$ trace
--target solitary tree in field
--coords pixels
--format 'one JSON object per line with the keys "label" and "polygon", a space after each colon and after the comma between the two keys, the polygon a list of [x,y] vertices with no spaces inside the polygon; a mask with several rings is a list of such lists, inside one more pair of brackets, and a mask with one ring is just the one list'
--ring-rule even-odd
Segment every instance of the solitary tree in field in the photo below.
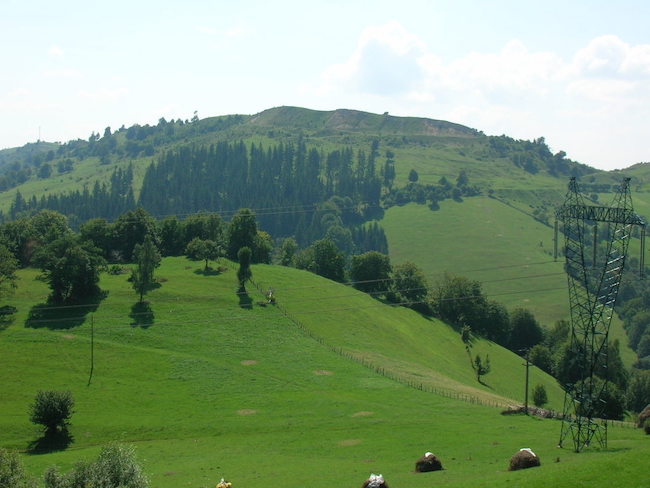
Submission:
{"label": "solitary tree in field", "polygon": [[99,250],[87,241],[82,241],[77,237],[71,234],[67,234],[38,249],[34,255],[33,259],[43,272],[42,277],[49,285],[52,291],[50,298],[54,303],[75,303],[93,296],[99,291],[98,283],[100,270],[106,263]]}
{"label": "solitary tree in field", "polygon": [[239,268],[237,272],[237,276],[239,283],[239,291],[245,293],[246,291],[245,287],[245,283],[252,278],[252,272],[250,268],[251,256],[251,249],[246,246],[240,249],[237,255],[239,262]]}
{"label": "solitary tree in field", "polygon": [[143,301],[143,296],[152,288],[155,283],[154,276],[154,270],[160,265],[161,257],[159,252],[150,236],[147,236],[142,244],[135,244],[134,253],[136,268],[132,270],[130,280],[135,291],[139,294],[141,304]]}
{"label": "solitary tree in field", "polygon": [[474,369],[476,373],[478,382],[481,383],[481,377],[487,374],[491,371],[489,356],[486,355],[484,360],[477,354],[474,360]]}
{"label": "solitary tree in field", "polygon": [[37,393],[34,403],[30,406],[30,419],[33,423],[43,425],[48,435],[54,434],[60,430],[66,430],[73,412],[74,402],[72,395],[70,391],[41,391]]}
{"label": "solitary tree in field", "polygon": [[210,260],[216,260],[223,255],[223,249],[218,243],[212,240],[206,240],[198,238],[194,238],[187,246],[186,251],[187,256],[191,259],[204,260],[205,264],[204,270],[208,271],[208,265]]}
{"label": "solitary tree in field", "polygon": [[238,257],[238,253],[241,248],[247,247],[252,251],[255,244],[254,240],[257,233],[257,224],[255,214],[249,209],[241,209],[232,219],[228,228],[226,256],[230,259],[234,259]]}
{"label": "solitary tree in field", "polygon": [[532,393],[534,405],[541,408],[548,402],[547,392],[543,384],[537,384],[534,388]]}

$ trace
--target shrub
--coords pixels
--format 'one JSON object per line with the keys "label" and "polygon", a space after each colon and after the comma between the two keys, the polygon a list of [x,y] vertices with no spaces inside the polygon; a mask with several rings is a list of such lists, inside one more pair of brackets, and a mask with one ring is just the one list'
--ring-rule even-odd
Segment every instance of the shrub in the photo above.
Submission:
{"label": "shrub", "polygon": [[45,488],[70,488],[85,487],[118,488],[148,488],[149,483],[140,466],[135,456],[134,448],[130,446],[114,443],[103,448],[96,462],[78,462],[71,472],[64,475],[60,474],[56,468],[50,468],[45,475]]}
{"label": "shrub", "polygon": [[48,434],[54,433],[60,429],[65,431],[73,412],[74,401],[70,391],[41,391],[37,393],[34,403],[30,406],[30,420],[36,424],[40,424],[44,426]]}
{"label": "shrub", "polygon": [[541,384],[537,384],[534,388],[532,393],[534,405],[541,408],[545,405],[548,401],[547,393],[544,386]]}
{"label": "shrub", "polygon": [[26,488],[35,486],[35,483],[27,478],[22,464],[18,456],[15,452],[0,448],[0,488]]}

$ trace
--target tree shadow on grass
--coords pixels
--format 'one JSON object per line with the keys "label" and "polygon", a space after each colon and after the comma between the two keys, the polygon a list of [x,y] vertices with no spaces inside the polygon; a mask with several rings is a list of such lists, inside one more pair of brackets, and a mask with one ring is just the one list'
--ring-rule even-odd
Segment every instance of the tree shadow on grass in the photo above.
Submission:
{"label": "tree shadow on grass", "polygon": [[129,316],[132,320],[131,325],[135,327],[140,326],[138,327],[147,328],[154,324],[155,315],[151,307],[149,302],[144,301],[142,302],[136,302],[131,308],[131,312]]}
{"label": "tree shadow on grass", "polygon": [[65,429],[50,433],[46,432],[39,438],[31,442],[28,446],[27,452],[30,454],[46,454],[67,449],[74,440],[74,436],[66,429]]}
{"label": "tree shadow on grass", "polygon": [[82,325],[85,321],[87,315],[96,311],[101,301],[108,296],[108,292],[104,291],[100,291],[94,295],[76,303],[68,302],[61,304],[54,303],[50,301],[32,307],[25,322],[25,327],[36,328],[46,328],[53,330],[68,329]]}
{"label": "tree shadow on grass", "polygon": [[206,268],[208,269],[204,268],[198,269],[193,272],[198,275],[209,276],[216,276],[221,274],[223,269],[219,268],[215,269],[211,267]]}
{"label": "tree shadow on grass", "polygon": [[243,288],[238,289],[236,293],[237,293],[239,300],[239,305],[241,308],[248,309],[252,309],[253,307],[253,300],[248,294],[245,288],[241,287]]}
{"label": "tree shadow on grass", "polygon": [[481,379],[478,379],[478,383],[485,387],[490,389],[493,390],[494,388],[489,384],[485,382]]}

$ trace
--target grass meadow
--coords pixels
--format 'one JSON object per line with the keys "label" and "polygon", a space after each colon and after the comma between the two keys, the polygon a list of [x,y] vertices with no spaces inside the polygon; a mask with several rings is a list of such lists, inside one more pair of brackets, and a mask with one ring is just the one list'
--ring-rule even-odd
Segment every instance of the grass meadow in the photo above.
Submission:
{"label": "grass meadow", "polygon": [[[490,355],[493,370],[479,386],[457,333],[445,325],[401,308],[388,307],[350,288],[301,271],[271,266],[255,266],[252,273],[259,289],[275,288],[278,306],[261,306],[265,296],[250,284],[248,297],[237,296],[234,266],[225,264],[221,271],[201,273],[202,263],[167,257],[156,273],[162,285],[147,296],[148,307],[137,306],[137,297],[127,281],[128,274],[102,276],[101,286],[106,295],[92,306],[43,311],[48,291],[34,270],[21,270],[19,288],[11,301],[20,311],[0,332],[0,446],[19,450],[30,474],[38,476],[53,463],[65,471],[80,459],[92,459],[107,442],[117,440],[134,444],[153,487],[214,487],[223,476],[237,487],[299,487],[360,486],[371,472],[383,474],[391,487],[448,487],[647,486],[647,473],[641,460],[650,453],[650,441],[639,430],[618,426],[610,428],[608,449],[594,448],[580,454],[557,448],[560,422],[522,416],[501,416],[500,409],[425,391],[428,387],[462,391],[486,403],[500,401],[519,402],[524,393],[522,360],[492,344],[477,341],[473,349]],[[38,389],[70,389],[77,401],[68,439],[48,442],[28,418],[28,407]],[[514,473],[506,471],[509,457],[521,447],[532,447],[542,459],[542,468]],[[445,471],[414,475],[414,462],[427,450],[441,458]],[[562,396],[549,377],[534,369],[531,384],[544,381],[555,406]],[[91,371],[91,336],[94,363]]]}
{"label": "grass meadow", "polygon": [[[525,308],[531,310],[542,325],[549,329],[558,319],[569,319],[569,304],[566,274],[563,269],[564,263],[562,256],[555,261],[553,255],[553,229],[534,220],[530,216],[495,199],[487,197],[472,197],[460,202],[449,200],[441,202],[439,211],[433,211],[424,205],[411,204],[389,208],[381,222],[388,238],[391,261],[394,265],[411,260],[423,270],[432,285],[446,272],[463,276],[481,282],[483,290],[489,298],[505,305],[508,309]],[[629,367],[636,359],[634,353],[627,345],[627,339],[620,320],[614,316],[609,336],[620,341],[622,358]]]}

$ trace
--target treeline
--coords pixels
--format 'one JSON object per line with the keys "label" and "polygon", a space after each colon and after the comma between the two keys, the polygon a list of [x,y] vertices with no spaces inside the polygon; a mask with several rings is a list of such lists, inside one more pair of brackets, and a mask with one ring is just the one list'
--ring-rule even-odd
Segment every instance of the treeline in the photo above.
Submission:
{"label": "treeline", "polygon": [[514,139],[504,135],[499,136],[488,136],[490,155],[502,158],[508,158],[516,166],[534,175],[543,169],[553,176],[573,176],[580,177],[597,171],[595,169],[567,158],[565,151],[560,151],[553,155],[543,137],[531,141]]}
{"label": "treeline", "polygon": [[382,186],[378,168],[378,144],[373,145],[368,153],[361,150],[355,153],[350,147],[324,152],[307,146],[301,138],[296,144],[282,143],[266,147],[256,144],[233,143],[222,142],[208,146],[185,146],[166,152],[148,168],[143,181],[139,204],[154,214],[180,214],[206,210],[221,211],[234,208],[249,207],[265,209],[257,214],[261,225],[275,236],[295,236],[299,242],[308,242],[315,232],[313,218],[320,203],[336,197],[344,204],[339,204],[344,225],[359,224],[378,213]]}
{"label": "treeline", "polygon": [[98,158],[103,165],[120,160],[154,156],[162,146],[211,132],[224,131],[245,121],[248,117],[241,115],[232,115],[199,120],[196,112],[190,121],[180,119],[168,121],[161,117],[156,125],[136,124],[127,128],[123,126],[113,132],[109,126],[105,128],[102,135],[94,132],[86,139],[75,139],[62,144],[41,142],[31,143],[11,151],[0,151],[0,191],[6,191],[31,179],[41,179],[70,172],[76,163],[87,158]]}
{"label": "treeline", "polygon": [[391,187],[387,193],[383,196],[382,200],[384,207],[390,207],[396,205],[402,205],[412,202],[420,204],[427,204],[431,210],[438,210],[440,202],[447,199],[452,199],[456,201],[462,201],[462,197],[468,197],[480,195],[481,191],[479,187],[475,185],[471,185],[467,174],[464,170],[460,170],[458,176],[454,182],[450,181],[444,176],[440,178],[436,184],[422,184],[418,182],[419,176],[415,170],[411,170],[409,174],[409,182],[403,187]]}
{"label": "treeline", "polygon": [[619,310],[620,315],[623,320],[623,324],[626,331],[630,347],[636,352],[638,359],[637,366],[638,368],[650,370],[650,286],[646,280],[632,278],[628,278],[622,288],[621,292],[625,298]]}
{"label": "treeline", "polygon": [[381,216],[380,200],[383,183],[391,185],[394,177],[393,160],[388,157],[379,170],[379,142],[372,142],[368,153],[345,148],[324,152],[308,147],[300,138],[297,144],[282,143],[265,148],[260,145],[224,142],[208,146],[184,145],[164,153],[146,171],[139,200],[135,201],[132,188],[133,172],[131,164],[126,170],[116,169],[107,183],[95,183],[93,188],[24,199],[18,191],[7,216],[11,219],[29,216],[45,209],[57,211],[67,216],[74,229],[90,218],[115,219],[125,212],[140,207],[155,215],[185,215],[203,211],[227,212],[234,208],[258,208],[258,219],[262,227],[277,238],[293,236],[302,248],[323,237],[331,238],[346,252],[377,250],[387,253],[387,241],[383,230],[378,224],[364,225],[368,220]]}
{"label": "treeline", "polygon": [[55,211],[67,216],[73,227],[78,227],[80,223],[95,217],[100,217],[112,220],[129,210],[136,208],[136,203],[132,187],[133,175],[133,168],[130,164],[126,170],[119,168],[114,170],[108,182],[95,182],[91,191],[85,186],[82,191],[77,190],[59,194],[52,194],[42,195],[39,199],[34,195],[29,199],[24,199],[18,190],[9,210],[9,218],[13,220],[26,215],[32,215],[41,210],[47,209]]}

